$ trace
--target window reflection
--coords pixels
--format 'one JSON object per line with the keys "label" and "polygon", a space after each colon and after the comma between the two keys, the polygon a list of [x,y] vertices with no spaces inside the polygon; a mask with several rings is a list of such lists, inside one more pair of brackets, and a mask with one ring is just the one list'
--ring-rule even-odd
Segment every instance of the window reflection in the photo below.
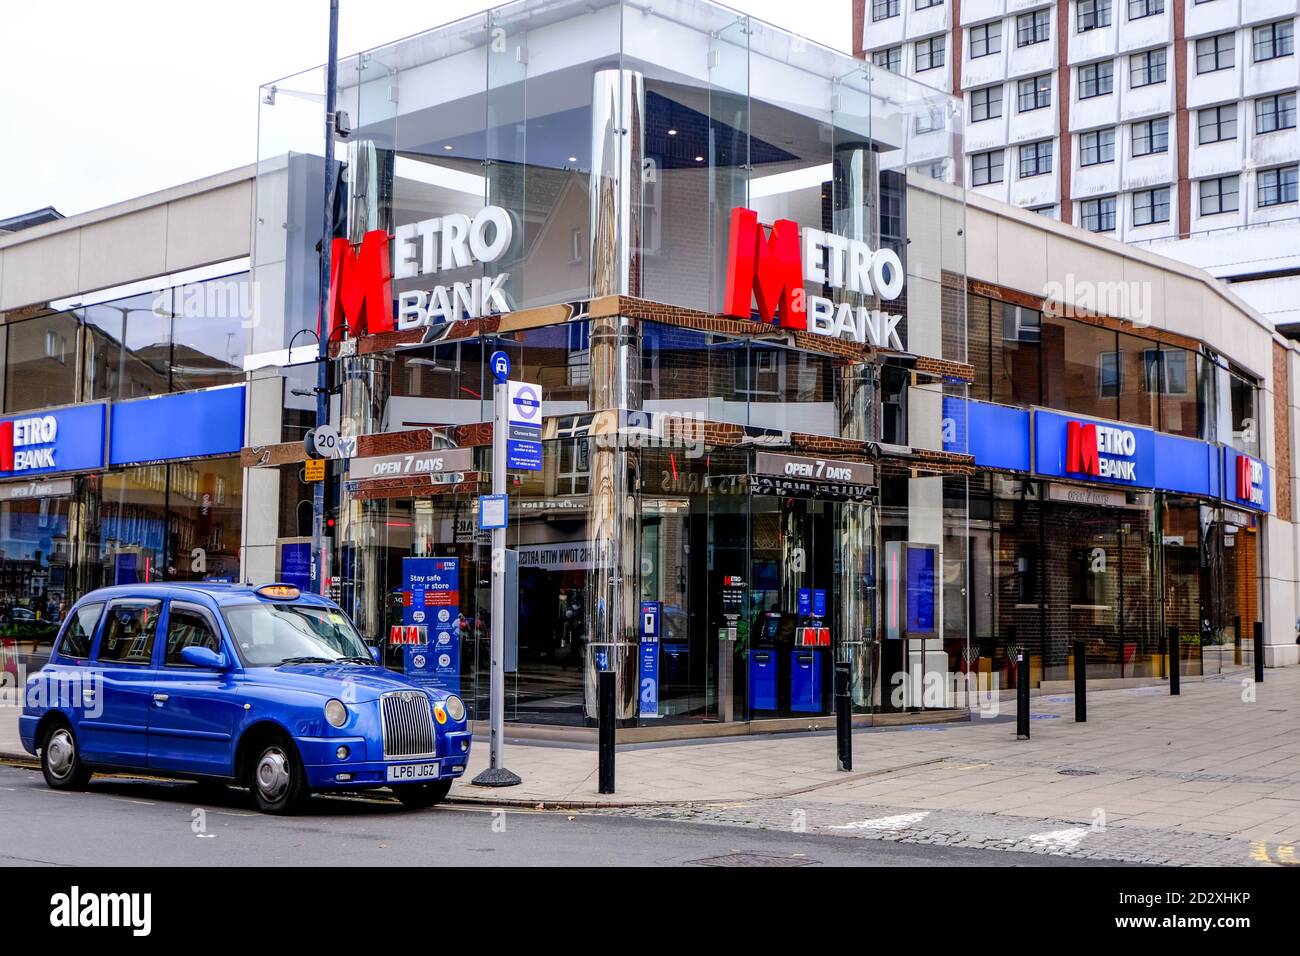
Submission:
{"label": "window reflection", "polygon": [[76,382],[78,319],[73,313],[61,313],[8,324],[6,329],[5,410],[10,412],[73,403],[76,399]]}

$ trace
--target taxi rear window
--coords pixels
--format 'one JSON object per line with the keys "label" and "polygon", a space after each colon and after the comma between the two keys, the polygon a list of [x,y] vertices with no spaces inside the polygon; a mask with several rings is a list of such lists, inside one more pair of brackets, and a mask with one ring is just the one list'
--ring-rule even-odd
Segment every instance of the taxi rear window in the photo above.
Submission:
{"label": "taxi rear window", "polygon": [[84,659],[89,657],[92,640],[104,606],[102,602],[85,604],[73,612],[69,619],[60,644],[58,653],[66,657]]}

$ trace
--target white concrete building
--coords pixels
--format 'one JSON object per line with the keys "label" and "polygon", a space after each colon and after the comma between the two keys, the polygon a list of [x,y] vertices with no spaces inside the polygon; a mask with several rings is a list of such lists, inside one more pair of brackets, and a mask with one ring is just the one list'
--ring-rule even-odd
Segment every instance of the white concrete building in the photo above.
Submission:
{"label": "white concrete building", "polygon": [[1294,51],[1297,0],[854,0],[855,52],[879,66],[912,76],[963,98],[966,123],[961,181],[975,192],[1186,261],[1223,280],[1275,325],[1300,321],[1300,210],[1297,188],[1300,141],[1295,125],[1300,62]]}

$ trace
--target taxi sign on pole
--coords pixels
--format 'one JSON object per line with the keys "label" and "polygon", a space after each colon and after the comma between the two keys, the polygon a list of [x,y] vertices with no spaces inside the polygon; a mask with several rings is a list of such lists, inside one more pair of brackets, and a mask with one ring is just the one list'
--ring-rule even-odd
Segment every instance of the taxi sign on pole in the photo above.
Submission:
{"label": "taxi sign on pole", "polygon": [[490,358],[490,365],[495,381],[502,384],[508,380],[511,369],[511,364],[509,356],[505,351],[495,351]]}
{"label": "taxi sign on pole", "polygon": [[507,385],[507,424],[506,463],[508,468],[520,470],[542,471],[542,450],[541,437],[542,407],[540,386],[533,383],[509,381]]}

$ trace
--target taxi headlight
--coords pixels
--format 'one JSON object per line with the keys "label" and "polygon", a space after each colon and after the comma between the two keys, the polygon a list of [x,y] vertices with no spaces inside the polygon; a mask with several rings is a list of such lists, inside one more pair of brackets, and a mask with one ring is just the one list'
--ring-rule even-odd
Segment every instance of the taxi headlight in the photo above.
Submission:
{"label": "taxi headlight", "polygon": [[447,712],[451,719],[457,722],[464,721],[466,710],[463,700],[456,695],[450,695],[444,702]]}
{"label": "taxi headlight", "polygon": [[324,711],[326,720],[334,727],[339,728],[343,726],[347,721],[348,714],[346,706],[340,701],[336,699],[331,699],[325,704]]}

